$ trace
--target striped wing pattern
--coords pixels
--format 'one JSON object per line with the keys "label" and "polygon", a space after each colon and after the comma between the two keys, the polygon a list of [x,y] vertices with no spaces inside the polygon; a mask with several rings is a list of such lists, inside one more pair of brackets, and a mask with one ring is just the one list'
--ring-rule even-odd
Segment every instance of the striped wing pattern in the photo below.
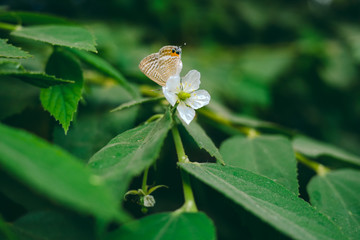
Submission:
{"label": "striped wing pattern", "polygon": [[159,55],[158,53],[154,53],[146,57],[140,62],[139,67],[140,69],[145,75],[158,84],[162,86],[164,86],[166,82],[162,77],[160,73],[157,72],[157,71],[159,64]]}
{"label": "striped wing pattern", "polygon": [[146,57],[140,62],[139,67],[142,72],[153,81],[162,86],[165,86],[166,82],[171,75],[179,74],[182,68],[182,64],[180,56],[171,56],[171,52],[174,46],[166,46],[162,48],[158,53],[154,53]]}

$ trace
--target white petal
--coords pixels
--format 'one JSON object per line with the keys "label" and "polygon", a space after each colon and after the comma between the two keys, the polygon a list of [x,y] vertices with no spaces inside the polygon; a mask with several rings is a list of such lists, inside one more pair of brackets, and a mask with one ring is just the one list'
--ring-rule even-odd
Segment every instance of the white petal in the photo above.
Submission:
{"label": "white petal", "polygon": [[183,76],[182,83],[183,91],[189,93],[190,93],[198,89],[200,85],[200,72],[199,72],[196,70],[190,70],[184,78]]}
{"label": "white petal", "polygon": [[176,93],[180,92],[181,88],[180,90],[180,76],[178,75],[172,75],[174,76],[170,76],[166,83],[165,87],[168,92],[171,92]]}
{"label": "white petal", "polygon": [[184,102],[180,102],[178,106],[177,105],[177,110],[179,114],[181,119],[187,124],[188,124],[194,119],[195,115],[195,110],[187,106],[186,106]]}
{"label": "white petal", "polygon": [[179,63],[176,70],[176,75],[180,75],[181,70],[182,72],[183,65],[181,60],[179,60]]}
{"label": "white petal", "polygon": [[162,87],[164,95],[168,102],[173,106],[175,105],[178,99],[177,95],[175,94],[177,93],[167,91],[167,88],[166,87]]}
{"label": "white petal", "polygon": [[209,103],[211,98],[209,93],[205,90],[199,90],[192,93],[191,94],[190,98],[189,98],[184,102],[188,105],[194,109],[198,109],[208,104]]}

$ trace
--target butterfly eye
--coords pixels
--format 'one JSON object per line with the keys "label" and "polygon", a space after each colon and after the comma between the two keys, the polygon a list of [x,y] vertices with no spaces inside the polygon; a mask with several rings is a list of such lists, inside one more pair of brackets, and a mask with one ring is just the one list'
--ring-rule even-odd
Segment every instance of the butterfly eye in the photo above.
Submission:
{"label": "butterfly eye", "polygon": [[172,49],[172,53],[175,53],[175,49]]}

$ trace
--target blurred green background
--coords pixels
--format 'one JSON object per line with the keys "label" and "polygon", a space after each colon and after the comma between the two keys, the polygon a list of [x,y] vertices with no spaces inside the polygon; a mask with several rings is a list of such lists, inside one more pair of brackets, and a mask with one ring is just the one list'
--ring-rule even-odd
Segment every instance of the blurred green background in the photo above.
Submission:
{"label": "blurred green background", "polygon": [[69,0],[57,1],[35,0],[6,0],[2,4],[10,10],[22,10],[56,14],[85,24],[93,31],[97,39],[99,54],[123,72],[126,77],[132,81],[143,84],[152,84],[138,69],[138,63],[145,56],[168,44],[183,45],[184,76],[189,69],[196,69],[202,73],[202,87],[210,92],[214,102],[222,103],[237,113],[282,124],[318,139],[327,141],[356,153],[360,153],[359,143],[360,98],[359,68],[360,58],[360,1],[324,0],[292,1],[279,0],[273,1],[233,1],[227,0],[195,1],[191,0],[173,1],[162,0],[146,1],[120,0],[101,1],[89,0]]}
{"label": "blurred green background", "polygon": [[[237,114],[277,123],[312,137],[341,147],[360,155],[360,20],[360,1],[322,0],[294,1],[276,0],[272,1],[188,0],[177,1],[157,0],[152,1],[118,0],[101,1],[89,0],[65,0],[61,1],[31,0],[2,0],[2,10],[27,11],[54,14],[87,26],[96,36],[98,53],[123,73],[130,82],[142,85],[149,85],[156,89],[161,89],[143,75],[138,68],[140,60],[151,53],[156,52],[164,45],[183,45],[183,77],[191,68],[201,72],[202,89],[209,91],[212,97],[211,105],[222,104]],[[106,85],[108,79],[89,69],[84,74],[88,84],[75,119],[66,137],[63,130],[47,112],[43,111],[38,99],[39,89],[23,83],[3,81],[0,87],[0,117],[5,123],[29,130],[68,150],[85,162],[113,137],[145,120],[160,109],[144,107],[111,113],[109,111],[120,104],[128,101],[132,98],[120,87],[113,84]],[[247,231],[256,236],[274,230],[244,210],[236,208],[230,200],[223,198],[209,188],[195,182],[194,186],[199,204],[216,223],[218,231],[224,239],[237,239],[233,232],[243,232],[245,237]],[[168,136],[156,169],[164,175],[149,173],[157,183],[171,186],[168,190],[158,190],[156,212],[174,210],[182,204],[178,172],[173,161],[167,159],[175,156],[172,138]],[[43,70],[47,59],[51,52],[51,46],[12,38],[14,45],[20,40],[22,46],[37,57],[23,61],[24,66],[31,70]],[[192,139],[182,131],[187,154],[195,160],[207,159],[208,155],[203,151],[199,151]],[[207,132],[218,146],[228,136],[199,117]],[[7,219],[12,221],[26,211],[9,201],[1,209]],[[299,164],[299,171],[304,176],[314,174]],[[137,215],[142,216],[137,206],[126,203]],[[217,217],[226,212],[230,213],[226,221]],[[140,178],[131,185],[135,190],[140,183]],[[24,189],[24,196],[31,197]],[[8,176],[0,174],[8,182]],[[239,228],[239,222],[246,227]],[[15,208],[19,213],[10,212]]]}

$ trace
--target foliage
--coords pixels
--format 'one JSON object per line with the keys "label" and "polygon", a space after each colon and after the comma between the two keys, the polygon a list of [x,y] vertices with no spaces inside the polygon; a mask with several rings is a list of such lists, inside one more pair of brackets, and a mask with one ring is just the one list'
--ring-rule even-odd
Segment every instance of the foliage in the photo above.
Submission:
{"label": "foliage", "polygon": [[[0,11],[0,238],[13,240],[68,239],[285,239],[360,239],[360,161],[358,145],[360,138],[357,134],[359,117],[358,78],[360,28],[352,24],[353,13],[360,7],[334,1],[310,1],[306,4],[277,1],[269,7],[266,1],[212,1],[208,3],[186,0],[172,5],[169,1],[158,0],[141,4],[136,1],[109,1],[106,5],[91,1],[65,2],[67,12],[57,12],[56,4],[42,3],[47,11],[80,19],[85,25],[49,14],[21,11]],[[189,125],[183,122],[165,99],[158,87],[137,70],[140,60],[169,42],[188,42],[183,48],[184,73],[193,68],[201,72],[202,87],[211,94],[210,105],[196,111],[197,117]],[[20,0],[8,4],[14,8],[26,9],[28,5]],[[105,22],[94,19],[103,17],[101,10],[110,14]],[[336,15],[343,18],[335,24],[329,20]],[[334,11],[334,6],[344,10],[348,15]],[[327,17],[321,17],[320,12],[326,8]],[[133,23],[126,24],[125,18]]]}

